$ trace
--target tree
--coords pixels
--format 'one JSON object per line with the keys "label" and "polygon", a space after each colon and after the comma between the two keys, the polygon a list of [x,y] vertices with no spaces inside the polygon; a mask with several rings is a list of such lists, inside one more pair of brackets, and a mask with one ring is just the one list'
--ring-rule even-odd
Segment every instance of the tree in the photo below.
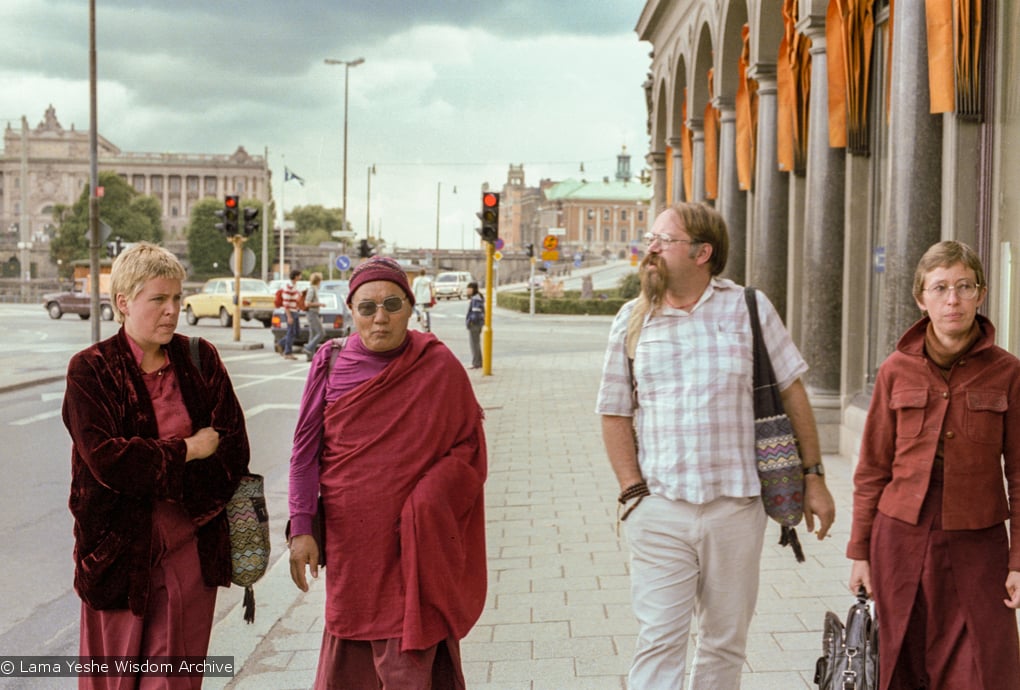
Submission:
{"label": "tree", "polygon": [[[111,237],[120,237],[124,243],[146,241],[158,244],[162,242],[164,234],[161,219],[162,214],[159,201],[154,197],[141,194],[135,190],[116,173],[111,171],[101,171],[99,175],[99,184],[105,191],[99,201],[100,218],[113,229]],[[65,272],[70,270],[72,261],[87,259],[89,255],[89,189],[87,185],[73,206],[56,208],[54,215],[59,224],[56,235],[50,244],[50,257],[52,262],[60,264]],[[105,247],[100,251],[105,254]]]}
{"label": "tree", "polygon": [[294,221],[296,237],[295,241],[301,244],[317,245],[321,242],[332,239],[332,233],[342,230],[345,226],[343,210],[338,208],[328,209],[320,205],[298,206],[287,213],[287,217]]}
{"label": "tree", "polygon": [[[231,260],[234,247],[215,226],[219,219],[215,216],[215,212],[223,208],[223,199],[209,197],[201,200],[192,205],[191,213],[186,231],[188,243],[188,256],[191,266],[192,278],[204,278],[233,275]],[[256,263],[252,275],[261,275],[262,241],[262,233],[260,229],[248,238],[243,247],[255,253]],[[243,199],[240,204],[241,208],[250,207],[260,208],[260,221],[264,212],[260,201],[252,199]],[[269,257],[273,256],[275,251],[273,233],[269,232]]]}

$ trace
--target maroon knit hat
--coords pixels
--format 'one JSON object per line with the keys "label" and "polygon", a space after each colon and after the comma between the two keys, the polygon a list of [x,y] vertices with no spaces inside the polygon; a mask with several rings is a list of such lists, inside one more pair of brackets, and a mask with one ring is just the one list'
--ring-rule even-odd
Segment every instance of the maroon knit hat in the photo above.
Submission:
{"label": "maroon knit hat", "polygon": [[402,289],[412,306],[416,303],[407,279],[406,273],[395,260],[387,257],[375,256],[360,264],[354,268],[349,283],[349,291],[346,304],[351,305],[353,296],[358,287],[364,283],[375,281],[388,281],[394,283]]}

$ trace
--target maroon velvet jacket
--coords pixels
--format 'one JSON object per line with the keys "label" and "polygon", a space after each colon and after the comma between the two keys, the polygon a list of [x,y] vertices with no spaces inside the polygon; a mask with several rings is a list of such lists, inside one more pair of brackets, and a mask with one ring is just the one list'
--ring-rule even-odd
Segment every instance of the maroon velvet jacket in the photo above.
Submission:
{"label": "maroon velvet jacket", "polygon": [[72,439],[70,508],[75,520],[75,588],[82,600],[97,610],[129,609],[136,615],[144,615],[148,598],[153,505],[157,499],[182,503],[196,525],[203,580],[210,586],[229,586],[231,573],[228,526],[223,509],[248,467],[249,449],[243,413],[226,371],[213,345],[200,340],[201,376],[191,361],[188,338],[178,334],[165,346],[195,430],[211,425],[221,434],[217,452],[207,458],[185,463],[186,445],[183,439],[160,440],[153,405],[123,328],[117,334],[76,354],[69,363],[62,417]]}

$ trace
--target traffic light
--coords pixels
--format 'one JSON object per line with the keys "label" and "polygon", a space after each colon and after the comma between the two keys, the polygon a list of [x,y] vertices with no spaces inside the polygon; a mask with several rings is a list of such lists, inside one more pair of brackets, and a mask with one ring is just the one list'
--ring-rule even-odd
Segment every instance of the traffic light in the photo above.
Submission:
{"label": "traffic light", "polygon": [[123,249],[123,243],[122,238],[118,236],[111,241],[107,243],[107,255],[111,258],[117,258]]}
{"label": "traffic light", "polygon": [[534,256],[534,244],[532,243],[527,243],[526,246],[526,253],[529,258],[533,258]]}
{"label": "traffic light", "polygon": [[245,207],[243,210],[243,215],[244,223],[243,230],[245,236],[250,236],[256,232],[259,228],[258,216],[260,211],[258,207]]}
{"label": "traffic light", "polygon": [[482,197],[482,210],[478,215],[482,223],[480,233],[482,240],[487,242],[494,243],[498,238],[499,234],[498,230],[499,224],[499,206],[500,194],[492,192],[483,192]]}
{"label": "traffic light", "polygon": [[215,212],[215,216],[222,219],[222,222],[215,224],[216,229],[222,231],[226,237],[232,237],[238,235],[238,201],[239,197],[236,195],[227,195],[224,200],[224,209]]}
{"label": "traffic light", "polygon": [[373,252],[372,248],[369,243],[368,239],[361,239],[359,247],[359,258],[368,258],[372,256]]}

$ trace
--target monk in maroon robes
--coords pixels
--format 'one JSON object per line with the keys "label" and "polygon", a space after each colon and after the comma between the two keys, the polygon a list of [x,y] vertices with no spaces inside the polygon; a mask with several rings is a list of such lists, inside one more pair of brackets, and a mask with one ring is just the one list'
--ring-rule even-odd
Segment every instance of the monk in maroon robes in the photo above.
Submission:
{"label": "monk in maroon robes", "polygon": [[[356,333],[344,341],[323,345],[313,360],[301,406],[290,466],[291,576],[298,587],[307,592],[306,571],[316,578],[322,562],[312,525],[322,517],[326,555],[326,621],[315,687],[349,690],[389,688],[465,688],[458,645],[482,613],[486,592],[483,483],[486,476],[486,451],[481,410],[462,364],[433,334],[407,330],[415,299],[404,272],[392,259],[376,257],[358,266],[352,274],[348,302],[353,308]],[[317,515],[317,498],[321,496],[322,515]]]}

